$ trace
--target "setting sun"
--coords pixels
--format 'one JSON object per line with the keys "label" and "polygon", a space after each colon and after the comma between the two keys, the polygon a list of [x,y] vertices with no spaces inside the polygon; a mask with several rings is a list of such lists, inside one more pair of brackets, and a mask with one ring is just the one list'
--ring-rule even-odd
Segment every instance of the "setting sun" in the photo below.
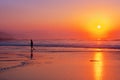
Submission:
{"label": "setting sun", "polygon": [[101,29],[101,26],[99,25],[96,27],[99,29]]}

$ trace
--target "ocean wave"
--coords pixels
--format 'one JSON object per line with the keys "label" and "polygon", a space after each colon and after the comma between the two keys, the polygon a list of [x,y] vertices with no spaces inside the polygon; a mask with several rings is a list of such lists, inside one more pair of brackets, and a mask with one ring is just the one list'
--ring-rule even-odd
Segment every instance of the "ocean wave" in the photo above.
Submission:
{"label": "ocean wave", "polygon": [[[41,41],[35,41],[34,44],[35,47],[58,47],[73,48],[100,48],[115,49],[120,49],[120,42],[116,41],[118,42],[114,41],[106,41],[98,43],[94,41],[77,41],[79,42],[75,41],[71,41],[70,43],[70,41],[66,42],[68,41],[61,42],[63,41],[56,42],[58,41],[45,41],[39,42]],[[27,41],[13,41],[9,42],[0,42],[0,46],[30,46],[30,43]]]}

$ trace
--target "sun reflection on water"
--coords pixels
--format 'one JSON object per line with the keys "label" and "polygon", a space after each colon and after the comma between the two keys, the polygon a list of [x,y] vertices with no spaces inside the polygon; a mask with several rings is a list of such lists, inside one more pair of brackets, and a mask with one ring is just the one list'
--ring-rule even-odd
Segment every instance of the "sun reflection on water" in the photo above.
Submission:
{"label": "sun reflection on water", "polygon": [[94,72],[95,80],[102,80],[103,68],[103,56],[102,52],[96,52],[94,58],[95,62],[94,63]]}

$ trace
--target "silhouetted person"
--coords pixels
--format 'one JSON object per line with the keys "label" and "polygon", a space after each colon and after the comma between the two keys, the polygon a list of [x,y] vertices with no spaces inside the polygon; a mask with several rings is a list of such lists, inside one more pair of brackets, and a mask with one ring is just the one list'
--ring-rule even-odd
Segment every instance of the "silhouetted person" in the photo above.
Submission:
{"label": "silhouetted person", "polygon": [[33,40],[31,40],[31,49],[33,49]]}
{"label": "silhouetted person", "polygon": [[32,59],[33,57],[33,40],[30,40],[31,52],[30,58]]}

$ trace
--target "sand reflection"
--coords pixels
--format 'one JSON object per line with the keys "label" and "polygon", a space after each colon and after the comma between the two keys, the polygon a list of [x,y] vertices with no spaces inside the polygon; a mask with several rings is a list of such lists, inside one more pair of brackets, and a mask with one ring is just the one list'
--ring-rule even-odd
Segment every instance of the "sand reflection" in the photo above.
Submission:
{"label": "sand reflection", "polygon": [[94,72],[95,80],[102,80],[103,70],[103,53],[101,52],[96,52],[94,56],[94,61],[95,59],[94,66]]}

